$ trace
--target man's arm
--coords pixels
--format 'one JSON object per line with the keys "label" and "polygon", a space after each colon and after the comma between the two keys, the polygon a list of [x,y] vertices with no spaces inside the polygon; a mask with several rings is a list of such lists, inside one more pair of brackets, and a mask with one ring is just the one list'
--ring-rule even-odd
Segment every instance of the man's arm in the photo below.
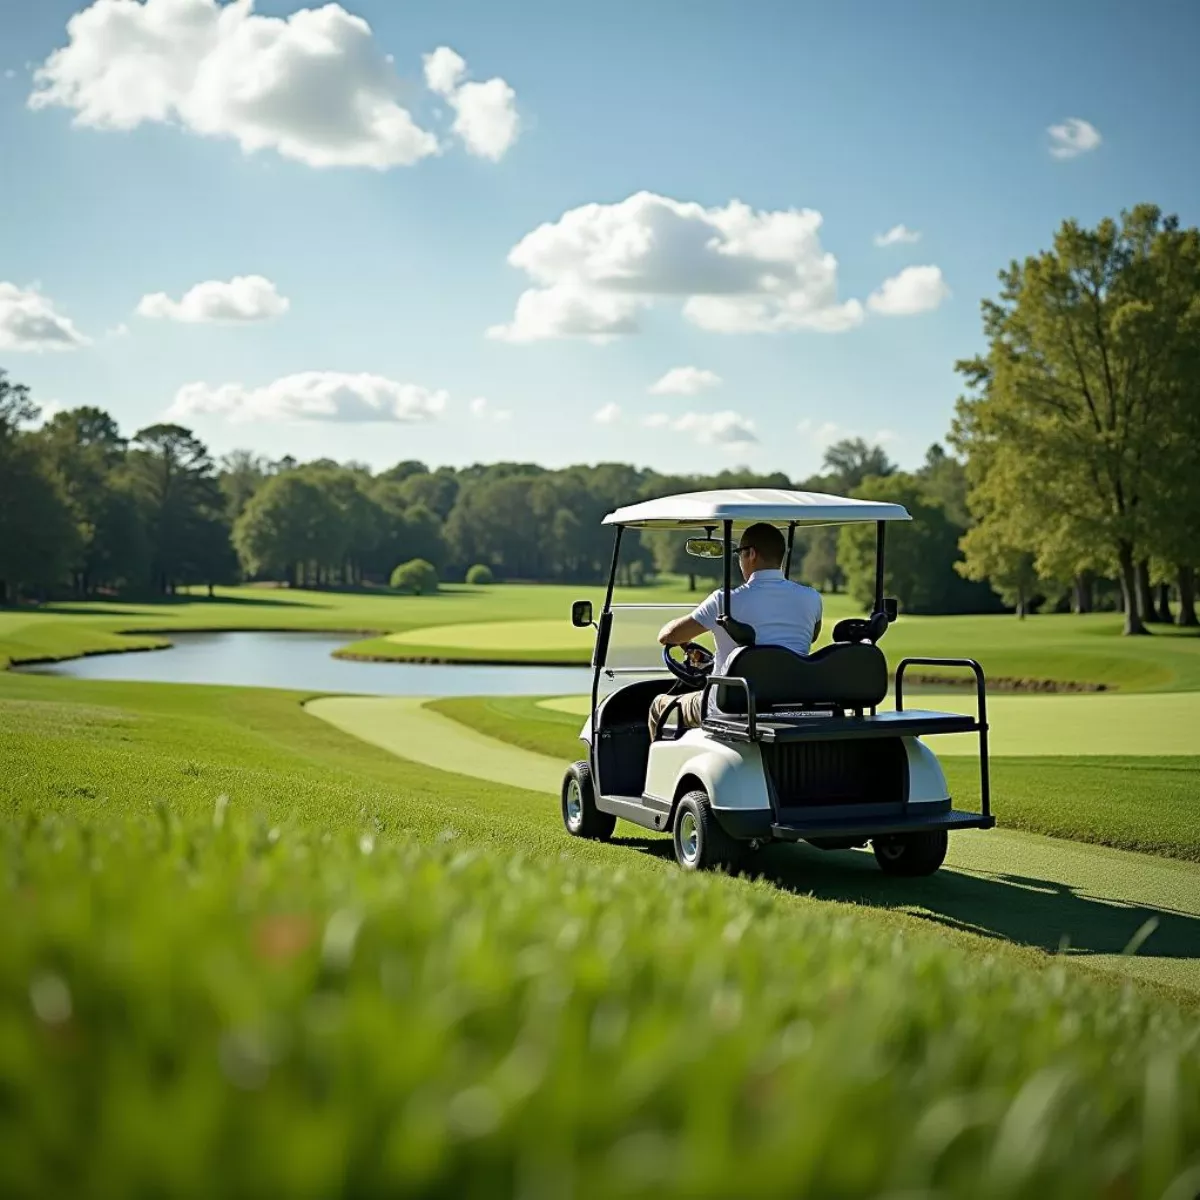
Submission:
{"label": "man's arm", "polygon": [[695,619],[691,614],[667,623],[660,632],[658,638],[660,644],[666,646],[681,645],[694,641],[700,636],[707,631],[705,626]]}

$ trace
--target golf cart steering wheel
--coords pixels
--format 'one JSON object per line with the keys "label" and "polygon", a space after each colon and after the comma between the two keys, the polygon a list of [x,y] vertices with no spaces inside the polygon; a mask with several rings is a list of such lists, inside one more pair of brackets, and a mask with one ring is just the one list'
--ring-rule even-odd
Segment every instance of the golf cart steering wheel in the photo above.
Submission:
{"label": "golf cart steering wheel", "polygon": [[[689,642],[677,647],[668,645],[663,648],[663,661],[666,668],[680,681],[697,688],[702,687],[705,680],[712,672],[715,659],[714,654],[706,648],[694,642]],[[672,656],[672,650],[677,648],[683,650],[686,656],[682,661]]]}

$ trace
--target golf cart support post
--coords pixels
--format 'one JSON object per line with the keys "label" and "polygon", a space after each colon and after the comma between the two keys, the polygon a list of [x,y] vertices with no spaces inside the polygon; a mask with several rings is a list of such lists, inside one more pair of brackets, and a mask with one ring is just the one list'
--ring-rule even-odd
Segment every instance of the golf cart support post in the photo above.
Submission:
{"label": "golf cart support post", "polygon": [[[650,829],[673,831],[677,856],[684,867],[712,865],[747,843],[806,840],[829,849],[873,843],[881,868],[896,875],[928,874],[941,864],[948,830],[992,827],[985,685],[982,667],[973,659],[905,658],[895,670],[895,710],[878,711],[887,690],[886,662],[876,644],[896,617],[895,602],[884,597],[886,522],[912,519],[901,505],[774,489],[735,489],[673,496],[616,509],[603,522],[615,526],[612,560],[592,658],[591,706],[581,738],[588,743],[587,760],[571,767],[563,786],[563,816],[570,833],[607,838],[618,816]],[[703,531],[709,539],[720,528],[723,548],[718,621],[736,645],[725,674],[702,680],[700,729],[659,730],[652,741],[646,720],[651,700],[668,689],[654,669],[607,665],[615,610],[653,605],[613,605],[615,583],[625,528]],[[876,529],[874,593],[870,618],[838,622],[833,643],[804,658],[775,646],[756,645],[755,630],[734,619],[731,608],[734,531],[760,521],[786,528],[785,576],[790,576],[796,528],[872,522]],[[913,665],[969,668],[976,679],[976,712],[967,715],[904,707],[904,672]],[[921,738],[938,733],[972,733],[979,738],[981,810],[954,810],[941,766]],[[641,676],[600,699],[601,677]],[[572,617],[576,625],[591,623],[590,604]],[[696,552],[715,557],[715,548],[698,543]]]}

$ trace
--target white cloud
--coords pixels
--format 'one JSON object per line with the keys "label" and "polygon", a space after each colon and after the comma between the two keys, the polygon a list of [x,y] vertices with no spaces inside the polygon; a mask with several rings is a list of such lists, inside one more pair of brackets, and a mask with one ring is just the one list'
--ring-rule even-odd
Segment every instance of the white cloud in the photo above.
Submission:
{"label": "white cloud", "polygon": [[443,46],[423,57],[426,83],[431,90],[445,98],[455,113],[453,130],[462,140],[470,153],[497,162],[517,139],[520,123],[515,104],[515,92],[504,79],[496,77],[484,82],[463,82],[467,67],[464,59],[449,47]]}
{"label": "white cloud", "polygon": [[875,235],[874,244],[878,247],[886,247],[898,244],[910,244],[918,242],[921,237],[921,232],[909,229],[903,224],[897,224],[882,234]]}
{"label": "white cloud", "polygon": [[621,407],[611,401],[593,414],[593,421],[598,424],[605,425],[616,424],[621,418],[622,412]]}
{"label": "white cloud", "polygon": [[567,285],[542,289],[528,289],[519,297],[512,323],[494,325],[487,330],[488,337],[519,343],[559,337],[582,337],[597,343],[607,342],[617,335],[638,332],[637,311],[640,305],[638,300],[625,296],[590,292]]}
{"label": "white cloud", "polygon": [[[804,418],[795,428],[807,444],[821,450],[826,449],[836,442],[863,436],[855,429],[844,426],[833,420],[818,421],[812,418]],[[900,435],[888,429],[880,429],[871,436],[865,439],[869,444],[882,446],[901,441]]]}
{"label": "white cloud", "polygon": [[511,410],[500,410],[493,408],[488,400],[481,396],[473,399],[468,406],[471,413],[476,419],[497,423],[504,423],[510,420],[512,415]]}
{"label": "white cloud", "polygon": [[651,414],[645,417],[642,422],[645,427],[692,434],[699,443],[712,445],[721,445],[735,448],[758,442],[758,438],[755,432],[755,422],[733,411],[722,411],[715,413],[688,412],[676,417],[662,413]]}
{"label": "white cloud", "polygon": [[214,387],[200,381],[181,387],[166,417],[173,419],[183,419],[201,415],[221,415],[233,422],[264,421],[306,421],[343,423],[386,422],[416,423],[438,417],[445,408],[448,393],[392,380],[378,375],[314,371],[283,377],[263,387],[249,388],[237,382]]}
{"label": "white cloud", "polygon": [[24,289],[10,282],[0,281],[0,350],[34,352],[75,349],[89,344],[89,340],[78,331],[71,320],[57,311],[52,301],[43,295],[34,287]]}
{"label": "white cloud", "polygon": [[686,319],[717,333],[809,329],[832,332],[856,326],[864,317],[860,302],[837,300],[837,259],[823,250],[819,238],[822,215],[812,210],[756,211],[737,200],[717,209],[641,191],[616,204],[585,204],[530,232],[509,252],[508,263],[525,272],[536,286],[520,296],[513,322],[490,329],[489,335],[515,341],[574,336],[601,338],[636,331],[638,310],[659,301],[681,303]]}
{"label": "white cloud", "polygon": [[143,296],[137,307],[137,315],[152,319],[167,319],[185,323],[243,323],[267,320],[282,315],[288,310],[290,302],[279,294],[275,284],[261,275],[235,277],[227,282],[212,280],[197,284],[187,291],[177,303],[163,292]]}
{"label": "white cloud", "polygon": [[1102,139],[1098,130],[1088,121],[1079,118],[1071,117],[1061,123],[1049,126],[1047,130],[1050,141],[1050,152],[1053,157],[1061,159],[1072,158],[1093,150],[1101,144]]}
{"label": "white cloud", "polygon": [[130,333],[129,327],[124,323],[119,323],[118,325],[105,331],[104,338],[110,340],[115,340],[127,337]]}
{"label": "white cloud", "polygon": [[4,72],[4,79],[9,80],[14,79],[16,75],[16,71],[11,68],[7,68]]}
{"label": "white cloud", "polygon": [[695,395],[707,388],[716,387],[722,383],[721,377],[713,371],[692,366],[683,366],[670,369],[647,390],[654,395]]}
{"label": "white cloud", "polygon": [[219,3],[215,0],[97,0],[67,22],[68,44],[54,52],[35,72],[30,107],[60,106],[75,110],[74,124],[100,129],[132,129],[146,122],[177,123],[202,136],[235,139],[247,153],[268,149],[313,167],[367,167],[381,170],[411,164],[438,151],[437,137],[418,127],[398,99],[403,84],[374,39],[369,24],[336,4],[299,9],[285,19],[253,14],[253,0]]}
{"label": "white cloud", "polygon": [[886,280],[867,300],[871,310],[882,315],[894,316],[915,314],[936,309],[945,298],[949,297],[950,291],[943,278],[941,271],[936,265],[906,267],[897,275]]}

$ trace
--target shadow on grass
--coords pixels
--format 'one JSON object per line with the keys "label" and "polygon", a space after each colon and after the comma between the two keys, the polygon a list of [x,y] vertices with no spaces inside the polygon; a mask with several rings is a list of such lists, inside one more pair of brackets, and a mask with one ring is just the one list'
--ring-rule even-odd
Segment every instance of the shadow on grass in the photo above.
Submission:
{"label": "shadow on grass", "polygon": [[[823,851],[807,846],[772,845],[750,857],[742,873],[773,883],[780,889],[817,898],[899,910],[944,926],[1050,951],[1062,948],[1073,955],[1120,954],[1151,918],[1158,923],[1136,950],[1139,955],[1172,958],[1200,958],[1200,917],[1155,907],[1120,904],[1093,897],[1057,882],[1005,873],[966,872],[948,866],[929,878],[897,879],[881,873],[870,851]],[[671,839],[665,836],[614,838],[612,842],[665,859],[673,856]]]}

